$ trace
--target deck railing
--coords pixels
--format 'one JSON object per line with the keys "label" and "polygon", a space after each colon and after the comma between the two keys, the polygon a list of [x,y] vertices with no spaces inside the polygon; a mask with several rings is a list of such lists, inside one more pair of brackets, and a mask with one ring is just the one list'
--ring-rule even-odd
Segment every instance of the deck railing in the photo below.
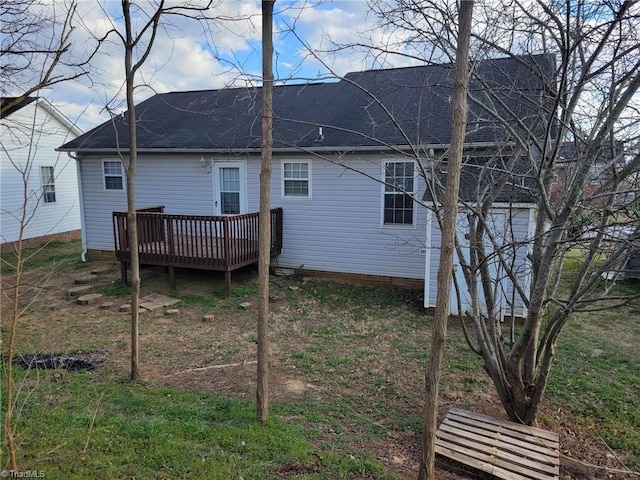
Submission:
{"label": "deck railing", "polygon": [[[228,271],[258,262],[258,213],[224,216],[208,216],[165,214],[163,205],[137,210],[137,221],[139,237],[139,257],[142,264],[170,266]],[[116,256],[122,262],[130,262],[130,253],[128,235],[128,221],[126,212],[113,212],[113,224]],[[271,255],[280,254],[282,247],[282,223],[283,213],[281,208],[271,209]]]}

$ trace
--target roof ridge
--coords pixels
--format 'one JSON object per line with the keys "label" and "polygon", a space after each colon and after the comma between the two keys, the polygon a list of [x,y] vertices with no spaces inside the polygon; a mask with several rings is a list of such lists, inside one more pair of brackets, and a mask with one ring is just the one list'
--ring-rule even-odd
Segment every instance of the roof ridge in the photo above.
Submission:
{"label": "roof ridge", "polygon": [[[158,96],[176,94],[196,94],[210,92],[217,92],[224,91],[229,92],[247,90],[260,90],[263,85],[253,85],[255,86],[233,87],[226,87],[205,89],[187,90],[173,90],[175,91],[157,93],[153,96]],[[338,83],[334,81],[307,81],[307,82],[279,84],[275,84],[274,88],[298,87],[317,86]]]}

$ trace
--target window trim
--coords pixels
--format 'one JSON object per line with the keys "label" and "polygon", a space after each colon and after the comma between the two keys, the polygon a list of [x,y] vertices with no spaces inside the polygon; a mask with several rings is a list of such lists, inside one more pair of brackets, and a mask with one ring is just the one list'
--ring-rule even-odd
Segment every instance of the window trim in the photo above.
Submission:
{"label": "window trim", "polygon": [[[281,197],[288,200],[295,199],[312,199],[312,160],[288,160],[283,159],[281,162]],[[306,179],[300,178],[285,178],[285,164],[307,164],[307,175]],[[286,194],[286,190],[285,185],[287,180],[294,181],[307,181],[307,195],[298,195]]]}
{"label": "window trim", "polygon": [[[57,203],[56,193],[55,188],[55,167],[48,165],[40,165],[40,179],[42,191],[42,196],[43,204],[53,204]],[[43,169],[50,169],[50,174],[49,181],[45,183],[43,175]],[[47,200],[47,194],[52,192],[53,196],[53,200]],[[51,189],[50,191],[46,191],[49,186]]]}
{"label": "window trim", "polygon": [[[108,192],[121,192],[126,190],[126,178],[123,165],[120,159],[102,159],[101,164],[101,170],[103,187],[103,191]],[[119,177],[121,178],[122,182],[122,189],[107,188],[107,183],[106,181],[107,177]],[[105,163],[118,163],[120,166],[120,175],[110,174],[105,173]]]}
{"label": "window trim", "polygon": [[[415,160],[410,160],[396,159],[394,160],[383,160],[381,167],[381,203],[380,222],[381,228],[415,229],[417,226],[417,208],[415,197],[416,197],[418,176],[418,170]],[[404,164],[413,163],[413,190],[409,193],[412,197],[412,219],[411,223],[385,223],[385,200],[387,195],[394,194],[391,192],[387,192],[386,189],[387,166],[392,163],[396,164],[400,163]]]}

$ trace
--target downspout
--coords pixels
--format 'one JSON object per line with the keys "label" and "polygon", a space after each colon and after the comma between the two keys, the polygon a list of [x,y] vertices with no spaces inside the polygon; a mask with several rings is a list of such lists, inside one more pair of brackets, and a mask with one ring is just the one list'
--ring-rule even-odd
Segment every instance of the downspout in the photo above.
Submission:
{"label": "downspout", "polygon": [[75,160],[76,168],[78,191],[79,205],[81,216],[80,214],[81,226],[81,240],[82,244],[81,261],[86,264],[87,261],[86,257],[87,251],[87,244],[85,222],[85,216],[82,191],[81,174],[80,161],[78,157],[73,155],[72,152],[67,152],[67,154],[71,159]]}

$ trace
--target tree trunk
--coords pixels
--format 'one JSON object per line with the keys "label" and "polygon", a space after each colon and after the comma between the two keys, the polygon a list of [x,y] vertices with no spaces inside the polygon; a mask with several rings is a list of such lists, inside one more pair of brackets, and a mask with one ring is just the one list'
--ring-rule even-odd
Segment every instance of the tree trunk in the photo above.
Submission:
{"label": "tree trunk", "polygon": [[132,59],[134,44],[130,11],[130,4],[129,0],[123,0],[122,4],[126,30],[125,51],[126,96],[127,106],[127,117],[129,124],[129,163],[126,167],[128,213],[127,217],[128,235],[130,255],[131,281],[131,365],[130,378],[135,381],[140,377],[139,360],[139,306],[140,286],[141,282],[139,264],[138,245],[137,217],[136,212],[134,183],[137,160],[136,113],[134,99],[134,72],[132,64]]}
{"label": "tree trunk", "polygon": [[272,152],[272,124],[273,80],[272,59],[273,55],[272,22],[274,1],[262,0],[262,42],[263,80],[262,103],[262,130],[261,153],[259,232],[259,283],[257,385],[256,399],[257,403],[257,418],[264,424],[268,418],[268,359],[269,353],[268,330],[269,308],[269,276],[271,240],[270,191]]}
{"label": "tree trunk", "polygon": [[473,6],[473,0],[463,0],[460,5],[458,38],[453,87],[453,129],[448,161],[446,187],[443,208],[443,217],[441,251],[437,281],[437,294],[430,353],[425,382],[425,410],[424,414],[422,452],[420,461],[419,480],[435,480],[435,447],[438,406],[438,385],[440,380],[449,311],[450,294],[455,246],[456,220],[458,208],[458,194],[467,116],[467,98],[469,79],[468,64],[471,22]]}
{"label": "tree trunk", "polygon": [[13,365],[15,342],[15,338],[17,333],[19,314],[20,292],[23,264],[23,239],[25,227],[25,220],[28,201],[27,196],[28,186],[26,181],[24,181],[23,199],[20,228],[15,255],[16,255],[16,269],[13,289],[12,294],[12,308],[7,345],[6,370],[6,383],[7,387],[4,400],[6,404],[5,421],[5,434],[7,442],[7,448],[9,455],[9,462],[12,470],[17,471],[18,469],[16,454],[17,448],[15,442],[13,418],[14,387],[13,374]]}

